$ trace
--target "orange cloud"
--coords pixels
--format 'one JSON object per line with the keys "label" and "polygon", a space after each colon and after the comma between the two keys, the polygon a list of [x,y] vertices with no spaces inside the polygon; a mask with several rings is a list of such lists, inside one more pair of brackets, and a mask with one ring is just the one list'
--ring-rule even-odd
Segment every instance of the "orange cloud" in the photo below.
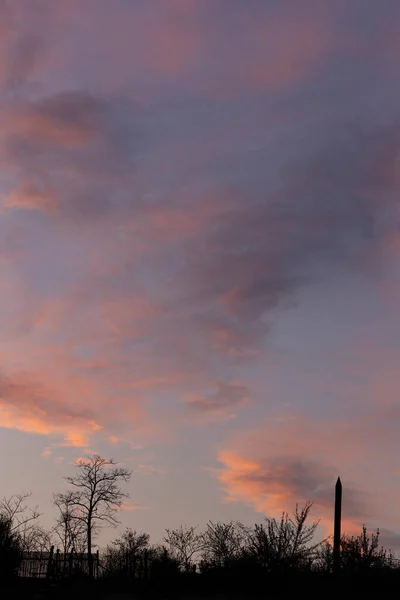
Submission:
{"label": "orange cloud", "polygon": [[343,487],[343,525],[348,534],[358,531],[362,523],[372,526],[393,527],[398,519],[398,511],[392,501],[388,506],[387,499],[397,497],[400,493],[400,489],[391,475],[397,459],[389,449],[379,448],[386,458],[379,471],[380,461],[376,454],[376,443],[392,446],[397,438],[396,427],[388,427],[395,417],[391,411],[376,411],[370,414],[342,422],[337,420],[325,423],[302,419],[283,419],[237,436],[230,445],[225,444],[217,455],[221,467],[212,471],[220,483],[224,502],[244,502],[256,510],[269,516],[277,516],[283,511],[291,512],[296,503],[314,501],[314,513],[323,519],[322,525],[328,533],[332,527],[334,496],[334,487],[337,476],[341,476]]}
{"label": "orange cloud", "polygon": [[64,435],[65,443],[74,446],[83,446],[87,444],[88,437],[100,427],[93,419],[91,411],[82,407],[77,408],[58,399],[56,394],[38,383],[25,374],[15,375],[11,378],[3,375],[0,380],[0,427],[13,428],[30,433],[46,435]]}
{"label": "orange cloud", "polygon": [[[225,494],[222,499],[222,503],[243,502],[249,504],[258,512],[271,517],[277,517],[283,512],[292,512],[297,503],[303,505],[308,501],[314,502],[313,514],[322,519],[321,527],[326,534],[331,532],[333,522],[334,488],[336,474],[333,469],[317,463],[290,456],[277,459],[252,461],[245,458],[233,451],[222,451],[219,455],[219,461],[224,465],[218,476]],[[362,520],[371,515],[362,504],[361,494],[357,495],[352,489],[345,488],[344,513],[342,521],[343,530],[350,534],[358,532]],[[357,508],[357,500],[361,504]]]}
{"label": "orange cloud", "polygon": [[152,507],[143,505],[135,504],[124,504],[121,506],[121,510],[126,511],[145,510],[151,510],[151,508]]}
{"label": "orange cloud", "polygon": [[55,210],[57,206],[57,200],[49,190],[41,190],[31,184],[27,184],[19,189],[14,189],[6,198],[4,204],[5,208],[20,208],[36,210],[38,209],[51,212]]}

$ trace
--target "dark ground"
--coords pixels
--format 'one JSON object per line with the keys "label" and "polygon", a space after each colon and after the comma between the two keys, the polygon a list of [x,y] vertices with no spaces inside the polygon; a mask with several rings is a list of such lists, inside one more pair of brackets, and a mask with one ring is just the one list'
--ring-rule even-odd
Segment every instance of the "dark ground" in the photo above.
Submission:
{"label": "dark ground", "polygon": [[354,580],[344,579],[340,581],[326,580],[321,580],[318,585],[311,586],[306,582],[301,583],[288,580],[277,586],[270,586],[266,581],[262,589],[247,591],[234,589],[212,593],[206,590],[190,591],[166,589],[127,591],[101,581],[91,583],[87,581],[61,582],[55,583],[44,580],[21,580],[0,586],[0,600],[89,600],[93,598],[97,600],[270,600],[292,600],[298,598],[331,600],[377,600],[388,597],[395,597],[400,594],[399,582],[386,577],[381,577],[375,580],[360,578]]}

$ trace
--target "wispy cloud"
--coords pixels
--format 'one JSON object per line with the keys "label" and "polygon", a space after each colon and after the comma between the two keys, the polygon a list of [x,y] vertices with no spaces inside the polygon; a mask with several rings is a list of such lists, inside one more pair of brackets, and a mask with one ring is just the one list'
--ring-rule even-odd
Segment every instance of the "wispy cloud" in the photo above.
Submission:
{"label": "wispy cloud", "polygon": [[121,510],[126,511],[146,510],[151,510],[151,507],[149,506],[140,505],[136,504],[124,504],[121,506]]}
{"label": "wispy cloud", "polygon": [[0,424],[4,427],[14,427],[23,431],[46,434],[57,433],[61,431],[66,431],[66,441],[72,445],[81,446],[86,444],[87,434],[101,428],[93,419],[93,415],[90,410],[75,407],[71,404],[66,404],[59,400],[42,386],[23,374],[12,379],[3,375],[0,380]]}
{"label": "wispy cloud", "polygon": [[196,396],[189,400],[188,407],[193,411],[198,413],[209,414],[220,416],[230,417],[235,416],[235,410],[249,401],[249,389],[244,385],[237,383],[229,383],[217,382],[214,387],[214,390],[208,394],[201,396]]}

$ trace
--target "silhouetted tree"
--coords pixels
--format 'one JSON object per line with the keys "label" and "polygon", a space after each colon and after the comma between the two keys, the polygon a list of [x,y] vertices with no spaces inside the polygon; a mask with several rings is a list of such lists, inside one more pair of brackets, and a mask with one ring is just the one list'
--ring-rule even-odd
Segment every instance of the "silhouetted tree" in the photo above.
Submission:
{"label": "silhouetted tree", "polygon": [[19,538],[19,546],[22,552],[48,551],[52,545],[51,540],[51,533],[46,530],[36,522],[40,516],[37,506],[33,509],[28,506],[27,501],[31,495],[30,493],[14,494],[9,497],[3,497],[0,501],[0,515],[9,522],[11,532]]}
{"label": "silhouetted tree", "polygon": [[361,534],[354,536],[343,535],[340,542],[340,562],[341,570],[355,573],[375,570],[381,570],[394,567],[396,563],[394,556],[390,550],[385,550],[383,546],[379,546],[379,529],[374,533],[368,534],[366,526],[363,524]]}
{"label": "silhouetted tree", "polygon": [[[341,570],[350,573],[364,573],[370,571],[379,571],[397,566],[396,560],[391,551],[385,549],[379,545],[379,529],[374,533],[368,534],[366,526],[363,524],[361,533],[356,536],[343,535],[341,539],[340,566]],[[333,548],[331,542],[326,542],[322,548],[319,554],[317,563],[320,569],[330,573],[332,568],[333,554]]]}
{"label": "silhouetted tree", "polygon": [[202,570],[212,567],[227,567],[232,565],[236,560],[242,556],[248,542],[249,534],[249,529],[239,522],[221,523],[222,522],[214,523],[210,521],[203,535],[203,542],[204,542],[201,562]]}
{"label": "silhouetted tree", "polygon": [[21,535],[19,535],[21,545],[23,552],[49,552],[52,545],[53,545],[52,534],[37,523],[35,523],[27,529],[23,531]]}
{"label": "silhouetted tree", "polygon": [[322,542],[311,545],[319,520],[307,526],[306,521],[312,506],[312,502],[307,502],[301,510],[297,504],[292,518],[284,511],[279,521],[274,518],[265,518],[265,523],[255,526],[250,536],[248,550],[262,568],[272,572],[281,571],[289,569],[303,569],[311,566],[317,550]]}
{"label": "silhouetted tree", "polygon": [[372,569],[381,569],[390,565],[393,559],[392,554],[379,545],[379,528],[369,536],[365,525],[363,525],[361,534],[351,537],[344,535],[341,540],[341,563],[343,568],[349,568],[362,571]]}
{"label": "silhouetted tree", "polygon": [[317,548],[315,557],[313,563],[313,570],[325,573],[329,573],[333,572],[333,546],[330,540],[326,539],[320,544],[319,548]]}
{"label": "silhouetted tree", "polygon": [[149,534],[126,528],[121,537],[116,540],[107,546],[104,558],[104,564],[107,574],[114,577],[119,575],[127,578],[134,577],[139,569],[144,564],[145,556],[149,556],[150,545],[149,544],[150,538]]}
{"label": "silhouetted tree", "polygon": [[80,518],[76,518],[76,507],[74,504],[74,499],[69,496],[61,495],[54,494],[53,497],[53,503],[59,509],[59,514],[56,519],[56,524],[53,529],[54,534],[60,542],[64,555],[71,552],[82,553],[85,551],[87,534],[86,525]]}
{"label": "silhouetted tree", "polygon": [[33,509],[29,508],[26,501],[31,495],[31,493],[22,493],[20,494],[16,494],[9,497],[3,497],[0,501],[0,513],[10,524],[11,532],[17,533],[22,537],[26,537],[31,529],[35,527],[37,520],[40,516],[37,506]]}
{"label": "silhouetted tree", "polygon": [[167,535],[163,538],[169,547],[171,555],[175,557],[178,560],[181,570],[188,572],[193,569],[193,557],[201,551],[204,547],[204,535],[196,532],[197,526],[193,527],[180,526],[178,529],[166,529]]}
{"label": "silhouetted tree", "polygon": [[162,545],[155,545],[150,547],[148,554],[148,560],[149,574],[153,579],[162,581],[168,579],[176,577],[180,573],[179,561],[171,555],[166,547]]}
{"label": "silhouetted tree", "polygon": [[4,515],[0,515],[0,578],[9,578],[16,574],[16,572],[21,562],[22,556],[22,550],[18,534],[12,530],[12,523],[8,517]]}
{"label": "silhouetted tree", "polygon": [[74,488],[64,493],[56,494],[54,498],[55,502],[69,506],[73,512],[73,518],[78,520],[85,524],[88,559],[89,576],[93,578],[93,559],[92,552],[94,536],[98,526],[104,523],[115,527],[118,523],[115,515],[117,510],[121,507],[124,499],[129,496],[118,487],[121,481],[128,482],[132,473],[126,469],[117,467],[115,460],[104,458],[97,454],[84,459],[79,460],[76,464],[78,471],[77,475],[65,478],[68,484]]}

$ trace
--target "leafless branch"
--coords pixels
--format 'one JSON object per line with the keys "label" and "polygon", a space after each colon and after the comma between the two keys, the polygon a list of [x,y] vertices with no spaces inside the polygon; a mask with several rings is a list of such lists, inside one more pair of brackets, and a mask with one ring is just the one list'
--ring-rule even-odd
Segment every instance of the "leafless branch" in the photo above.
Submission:
{"label": "leafless branch", "polygon": [[106,459],[96,454],[85,459],[79,460],[76,464],[78,474],[65,478],[68,484],[73,488],[64,493],[54,495],[54,503],[59,508],[61,521],[59,521],[58,526],[62,533],[64,542],[67,543],[67,538],[72,533],[66,530],[67,524],[64,519],[68,519],[68,529],[74,524],[75,529],[85,528],[86,544],[89,557],[89,570],[92,575],[93,567],[91,556],[94,536],[102,523],[112,526],[116,526],[118,521],[115,515],[117,510],[122,507],[123,500],[129,496],[119,488],[120,481],[128,482],[132,473],[126,469],[116,466],[118,464],[112,459]]}

